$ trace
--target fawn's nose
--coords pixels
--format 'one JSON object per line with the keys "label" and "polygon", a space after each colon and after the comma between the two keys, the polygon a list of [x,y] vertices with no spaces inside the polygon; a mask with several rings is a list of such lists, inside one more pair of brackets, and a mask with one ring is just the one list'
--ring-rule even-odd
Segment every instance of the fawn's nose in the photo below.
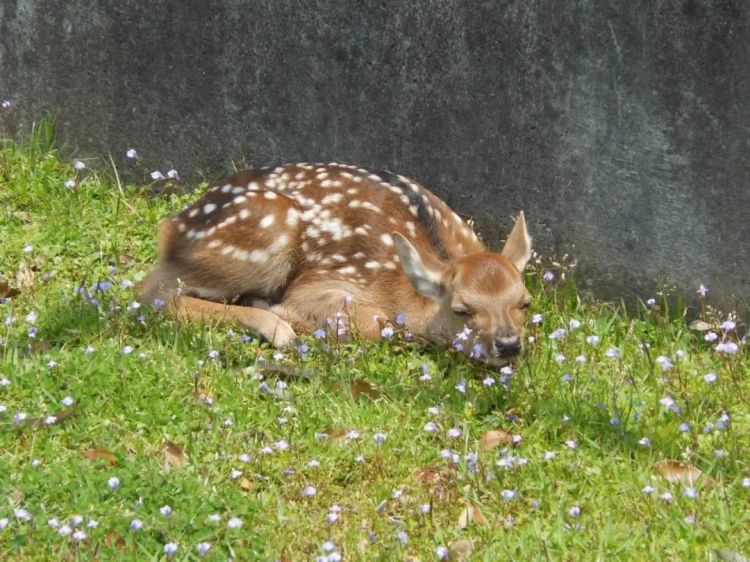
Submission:
{"label": "fawn's nose", "polygon": [[494,344],[497,354],[501,357],[506,357],[516,355],[521,349],[521,340],[520,336],[514,333],[505,331],[497,333]]}

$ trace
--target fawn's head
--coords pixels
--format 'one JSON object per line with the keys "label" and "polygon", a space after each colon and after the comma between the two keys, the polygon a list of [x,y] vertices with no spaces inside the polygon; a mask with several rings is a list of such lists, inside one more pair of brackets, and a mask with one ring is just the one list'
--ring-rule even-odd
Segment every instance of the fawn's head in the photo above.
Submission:
{"label": "fawn's head", "polygon": [[524,215],[520,213],[501,253],[482,252],[466,255],[448,264],[439,264],[422,254],[408,241],[398,234],[394,235],[395,246],[403,270],[410,282],[419,293],[435,301],[438,305],[437,313],[427,321],[427,334],[430,339],[437,342],[452,341],[458,337],[465,350],[474,350],[473,354],[494,365],[504,364],[521,351],[525,321],[530,301],[530,295],[523,283],[522,273],[531,255],[531,240],[527,233]]}

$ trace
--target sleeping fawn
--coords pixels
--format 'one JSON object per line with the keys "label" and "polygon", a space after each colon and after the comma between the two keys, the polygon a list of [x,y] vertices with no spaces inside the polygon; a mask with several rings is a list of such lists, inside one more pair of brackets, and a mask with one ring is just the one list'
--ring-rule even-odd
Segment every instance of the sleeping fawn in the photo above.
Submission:
{"label": "sleeping fawn", "polygon": [[195,204],[161,223],[158,236],[159,265],[138,287],[144,302],[166,299],[170,313],[180,318],[207,321],[229,318],[280,348],[296,338],[296,333],[312,333],[344,310],[351,326],[363,338],[378,339],[384,326],[400,315],[406,331],[439,344],[449,344],[462,331],[467,349],[480,350],[484,360],[499,366],[521,350],[523,330],[530,297],[521,277],[532,251],[523,213],[519,215],[501,253],[489,253],[468,224],[436,196],[413,180],[387,172],[370,172],[359,167],[335,164],[299,164],[242,172],[211,186]]}

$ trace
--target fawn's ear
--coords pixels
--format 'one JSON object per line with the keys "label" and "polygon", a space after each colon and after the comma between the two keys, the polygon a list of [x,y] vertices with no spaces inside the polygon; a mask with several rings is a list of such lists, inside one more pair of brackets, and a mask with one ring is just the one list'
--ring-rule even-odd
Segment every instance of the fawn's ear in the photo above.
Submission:
{"label": "fawn's ear", "polygon": [[521,211],[517,218],[514,226],[502,250],[501,254],[510,260],[519,272],[523,271],[531,256],[531,239],[528,235],[523,211]]}
{"label": "fawn's ear", "polygon": [[445,288],[443,284],[441,271],[435,269],[425,265],[424,261],[417,250],[408,240],[398,233],[393,233],[393,237],[395,249],[400,261],[401,267],[409,281],[420,294],[434,300],[438,300],[443,296]]}

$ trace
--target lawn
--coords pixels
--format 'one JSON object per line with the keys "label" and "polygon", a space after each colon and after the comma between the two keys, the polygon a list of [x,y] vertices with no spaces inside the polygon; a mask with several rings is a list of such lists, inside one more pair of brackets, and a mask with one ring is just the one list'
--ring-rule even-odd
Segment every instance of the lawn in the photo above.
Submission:
{"label": "lawn", "polygon": [[[630,309],[594,300],[576,292],[571,268],[539,256],[526,277],[534,296],[524,357],[499,372],[473,362],[461,351],[418,347],[397,331],[391,339],[374,345],[340,340],[335,331],[280,352],[230,326],[182,325],[135,297],[134,286],[154,262],[156,222],[192,199],[159,178],[153,184],[123,185],[113,171],[62,159],[52,142],[51,123],[44,121],[28,139],[0,144],[0,417],[0,560],[290,560],[739,560],[750,551],[750,368],[744,335],[747,310],[734,315],[712,309],[710,284],[698,310],[685,314],[678,295],[650,294]],[[129,164],[147,170],[139,158]]]}

